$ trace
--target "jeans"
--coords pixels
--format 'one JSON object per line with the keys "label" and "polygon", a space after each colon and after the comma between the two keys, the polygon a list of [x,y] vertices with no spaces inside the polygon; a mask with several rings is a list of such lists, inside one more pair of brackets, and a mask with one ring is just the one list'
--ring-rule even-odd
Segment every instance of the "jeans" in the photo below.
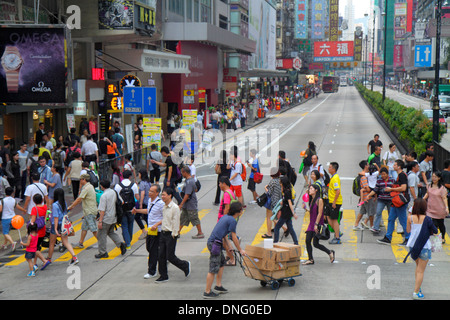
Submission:
{"label": "jeans", "polygon": [[130,212],[124,212],[123,214],[121,226],[122,226],[122,233],[124,241],[127,247],[131,246],[131,242],[133,235],[134,215]]}
{"label": "jeans", "polygon": [[288,230],[290,233],[292,237],[293,241],[295,245],[298,245],[298,240],[295,231],[293,227],[292,220],[291,218],[288,219],[280,218],[277,223],[274,229],[274,243],[277,243],[279,240],[279,231],[281,227],[285,224],[287,225]]}
{"label": "jeans", "polygon": [[382,217],[382,213],[385,208],[386,208],[389,213],[391,206],[391,201],[389,200],[382,200],[378,199],[377,201],[376,214],[375,216],[373,228],[376,230],[380,230],[380,226]]}
{"label": "jeans", "polygon": [[392,234],[395,228],[395,220],[398,218],[401,225],[402,225],[404,232],[405,240],[409,240],[410,233],[407,233],[407,209],[408,205],[406,204],[399,208],[395,207],[391,207],[389,212],[388,225],[386,236],[389,240],[392,240]]}
{"label": "jeans", "polygon": [[158,270],[161,277],[168,280],[168,274],[167,261],[168,261],[175,266],[184,272],[187,273],[189,267],[189,263],[176,257],[175,253],[177,241],[177,238],[173,239],[171,232],[166,232],[162,231],[159,244],[160,244],[159,250],[158,263]]}

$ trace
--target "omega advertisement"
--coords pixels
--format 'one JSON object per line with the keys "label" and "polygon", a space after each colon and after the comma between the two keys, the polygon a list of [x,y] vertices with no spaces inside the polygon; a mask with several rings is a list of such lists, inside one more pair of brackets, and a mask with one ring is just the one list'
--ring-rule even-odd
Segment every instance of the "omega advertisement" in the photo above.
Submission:
{"label": "omega advertisement", "polygon": [[66,77],[67,69],[66,64],[65,31],[64,27],[54,27],[50,28],[42,27],[22,27],[18,28],[0,28],[0,55],[1,59],[0,70],[0,103],[39,103],[43,104],[50,103],[66,103]]}

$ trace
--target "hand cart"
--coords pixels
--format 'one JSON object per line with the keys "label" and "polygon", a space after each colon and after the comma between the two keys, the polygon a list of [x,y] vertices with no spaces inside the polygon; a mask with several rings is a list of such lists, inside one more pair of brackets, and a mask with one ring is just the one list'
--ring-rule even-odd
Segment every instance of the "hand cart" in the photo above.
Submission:
{"label": "hand cart", "polygon": [[[262,287],[270,286],[272,290],[278,290],[283,282],[287,282],[289,287],[294,287],[296,283],[294,278],[302,276],[302,274],[297,275],[288,277],[278,278],[277,279],[263,273],[256,265],[251,258],[249,259],[252,263],[251,267],[257,270],[261,276],[262,274],[263,280],[257,277],[257,275],[253,275],[251,269],[250,270],[248,263],[244,259],[244,258],[240,252],[234,249],[235,258],[241,267],[245,275],[252,279],[259,281]],[[248,269],[248,272],[245,270]]]}

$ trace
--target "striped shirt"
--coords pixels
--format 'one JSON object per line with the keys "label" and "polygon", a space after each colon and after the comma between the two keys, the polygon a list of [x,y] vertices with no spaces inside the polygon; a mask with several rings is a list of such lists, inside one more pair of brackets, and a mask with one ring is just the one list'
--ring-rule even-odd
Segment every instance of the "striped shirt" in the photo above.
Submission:
{"label": "striped shirt", "polygon": [[378,196],[378,200],[391,201],[392,199],[390,192],[384,192],[385,188],[392,188],[394,181],[391,177],[386,181],[380,177],[377,181],[376,185],[374,189]]}

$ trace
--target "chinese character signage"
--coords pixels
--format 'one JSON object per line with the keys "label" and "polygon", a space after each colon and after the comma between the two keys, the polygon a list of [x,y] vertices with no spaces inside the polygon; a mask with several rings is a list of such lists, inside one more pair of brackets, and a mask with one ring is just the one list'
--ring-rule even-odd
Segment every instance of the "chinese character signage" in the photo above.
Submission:
{"label": "chinese character signage", "polygon": [[354,41],[330,41],[328,42],[315,42],[314,47],[314,62],[350,62],[354,61]]}
{"label": "chinese character signage", "polygon": [[296,13],[295,34],[295,39],[308,39],[308,0],[296,0]]}
{"label": "chinese character signage", "polygon": [[332,41],[338,41],[339,39],[339,0],[330,0],[329,3],[329,40]]}
{"label": "chinese character signage", "polygon": [[355,31],[354,50],[354,61],[362,61],[362,48],[363,34],[362,29],[361,27],[357,27],[357,30]]}
{"label": "chinese character signage", "polygon": [[154,144],[158,145],[158,150],[161,150],[161,137],[162,139],[161,132],[162,120],[159,118],[144,118],[143,121],[143,147],[146,148],[150,147]]}
{"label": "chinese character signage", "polygon": [[327,13],[327,0],[317,0],[312,2],[312,15],[311,19],[312,29],[312,33],[311,38],[320,40],[324,39],[325,35],[325,28]]}
{"label": "chinese character signage", "polygon": [[394,68],[398,68],[403,67],[403,46],[401,45],[395,45],[394,48],[394,53],[393,66]]}

